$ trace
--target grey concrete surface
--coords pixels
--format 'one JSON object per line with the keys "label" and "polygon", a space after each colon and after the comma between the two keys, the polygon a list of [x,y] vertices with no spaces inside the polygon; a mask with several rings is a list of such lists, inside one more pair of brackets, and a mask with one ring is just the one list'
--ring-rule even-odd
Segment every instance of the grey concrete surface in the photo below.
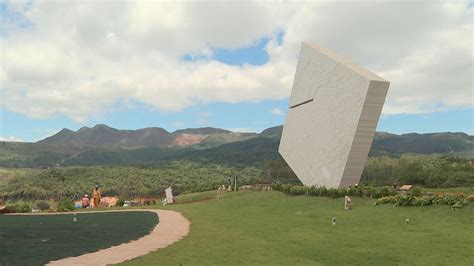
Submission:
{"label": "grey concrete surface", "polygon": [[301,47],[287,114],[279,149],[280,153],[304,185],[312,186],[345,187],[359,182],[372,142],[381,112],[390,83],[381,77],[351,62],[347,59],[331,51],[315,45],[303,43]]}

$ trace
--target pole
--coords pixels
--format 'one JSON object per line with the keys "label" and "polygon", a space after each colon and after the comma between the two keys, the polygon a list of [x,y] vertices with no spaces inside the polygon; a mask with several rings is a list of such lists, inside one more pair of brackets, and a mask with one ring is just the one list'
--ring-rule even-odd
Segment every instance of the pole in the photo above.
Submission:
{"label": "pole", "polygon": [[236,182],[237,179],[235,175],[234,177],[234,192],[236,192],[236,188],[237,182],[236,184],[237,180]]}

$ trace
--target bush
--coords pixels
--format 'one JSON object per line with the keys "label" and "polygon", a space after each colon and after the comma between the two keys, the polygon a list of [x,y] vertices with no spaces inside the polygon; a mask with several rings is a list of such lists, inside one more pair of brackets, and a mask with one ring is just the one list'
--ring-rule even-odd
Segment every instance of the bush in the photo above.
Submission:
{"label": "bush", "polygon": [[420,198],[417,198],[417,206],[428,206],[433,204],[434,202],[434,197],[432,196],[424,196]]}
{"label": "bush", "polygon": [[38,201],[36,204],[36,208],[37,208],[43,211],[46,210],[50,209],[50,203],[46,201]]}
{"label": "bush", "polygon": [[358,188],[354,187],[349,187],[351,188],[347,189],[347,194],[350,196],[361,196],[360,191]]}
{"label": "bush", "polygon": [[374,187],[371,185],[365,185],[367,186],[362,186],[357,189],[361,190],[361,193],[364,198],[365,197],[372,198],[372,196],[374,193]]}
{"label": "bush", "polygon": [[308,195],[311,196],[319,196],[320,192],[320,188],[319,188],[315,186],[312,186],[308,188]]}
{"label": "bush", "polygon": [[117,202],[116,206],[120,207],[124,207],[123,206],[125,202],[125,201],[121,199],[120,198]]}
{"label": "bush", "polygon": [[380,187],[370,188],[370,197],[375,198],[380,198],[384,197],[393,196],[397,194],[397,193],[393,188],[386,186],[382,186],[384,187]]}
{"label": "bush", "polygon": [[31,209],[29,203],[23,201],[20,201],[16,202],[11,202],[6,205],[7,212],[12,213],[27,213],[31,211]]}
{"label": "bush", "polygon": [[319,196],[327,196],[328,194],[328,190],[325,186],[321,186],[323,187],[320,187],[319,192]]}
{"label": "bush", "polygon": [[415,197],[411,195],[404,195],[406,196],[401,196],[396,198],[395,205],[396,206],[416,206],[417,202]]}
{"label": "bush", "polygon": [[419,197],[420,196],[422,192],[421,188],[417,187],[413,187],[409,193],[413,196],[415,197]]}
{"label": "bush", "polygon": [[467,205],[468,205],[468,200],[466,199],[462,199],[464,200],[460,200],[455,203],[452,207],[454,209],[458,209],[462,208]]}
{"label": "bush", "polygon": [[281,184],[279,183],[275,183],[273,184],[272,185],[272,190],[277,191],[281,191]]}
{"label": "bush", "polygon": [[62,212],[66,212],[71,211],[75,209],[74,202],[70,199],[63,199],[58,202],[57,211]]}
{"label": "bush", "polygon": [[441,205],[445,205],[452,206],[454,210],[461,208],[469,204],[470,196],[467,196],[463,193],[440,193],[436,194],[433,194],[420,197],[416,197],[410,194],[404,195],[399,195],[387,197],[383,197],[377,200],[377,204],[384,204],[391,203],[397,206],[418,206]]}
{"label": "bush", "polygon": [[336,198],[340,197],[340,194],[339,189],[335,188],[329,188],[327,191],[327,196],[331,198]]}
{"label": "bush", "polygon": [[306,187],[302,186],[292,186],[289,191],[290,193],[288,194],[296,196],[301,195],[305,195],[306,193]]}
{"label": "bush", "polygon": [[474,202],[474,194],[470,194],[468,197],[468,201],[473,202]]}
{"label": "bush", "polygon": [[376,204],[380,204],[395,203],[397,199],[397,197],[395,196],[389,196],[387,197],[383,197],[379,198],[376,202],[378,203]]}

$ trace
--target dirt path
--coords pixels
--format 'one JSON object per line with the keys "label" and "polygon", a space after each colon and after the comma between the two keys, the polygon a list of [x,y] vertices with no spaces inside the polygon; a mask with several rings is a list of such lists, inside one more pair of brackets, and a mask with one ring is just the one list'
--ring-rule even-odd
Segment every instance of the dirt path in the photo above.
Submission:
{"label": "dirt path", "polygon": [[70,257],[55,261],[51,261],[46,265],[104,265],[120,263],[146,254],[150,252],[167,246],[181,239],[188,234],[191,222],[178,212],[167,210],[145,209],[129,209],[127,210],[119,210],[105,211],[108,212],[133,211],[148,211],[156,213],[159,218],[159,222],[151,233],[137,240],[115,246],[94,252],[85,254],[75,257]]}

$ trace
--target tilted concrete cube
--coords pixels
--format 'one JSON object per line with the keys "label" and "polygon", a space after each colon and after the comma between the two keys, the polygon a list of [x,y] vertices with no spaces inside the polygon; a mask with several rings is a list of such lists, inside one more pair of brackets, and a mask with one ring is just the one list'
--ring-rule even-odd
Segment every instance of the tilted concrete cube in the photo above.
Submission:
{"label": "tilted concrete cube", "polygon": [[310,186],[345,187],[359,183],[372,142],[376,128],[390,83],[379,76],[353,63],[332,51],[313,45],[303,43],[300,52],[287,115],[279,148],[280,153],[304,185]]}

